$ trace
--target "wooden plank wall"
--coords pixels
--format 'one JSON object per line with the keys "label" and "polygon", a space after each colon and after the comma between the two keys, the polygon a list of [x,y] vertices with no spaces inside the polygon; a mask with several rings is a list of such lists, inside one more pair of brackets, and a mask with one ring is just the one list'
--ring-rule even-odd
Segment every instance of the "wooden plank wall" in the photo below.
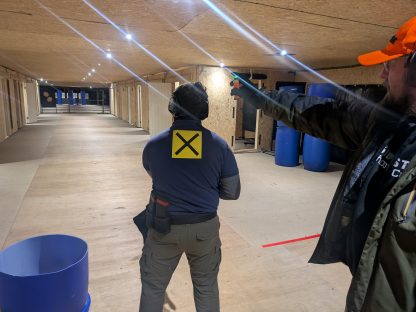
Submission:
{"label": "wooden plank wall", "polygon": [[34,80],[21,74],[6,68],[0,66],[0,142],[4,140],[26,124],[27,116],[27,110],[25,106],[25,88],[23,88],[23,83],[26,82],[35,81]]}

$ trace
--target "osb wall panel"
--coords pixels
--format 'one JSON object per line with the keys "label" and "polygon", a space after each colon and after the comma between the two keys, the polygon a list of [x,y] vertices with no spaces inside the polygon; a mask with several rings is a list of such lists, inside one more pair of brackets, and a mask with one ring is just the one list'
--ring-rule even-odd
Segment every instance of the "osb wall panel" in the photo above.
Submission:
{"label": "osb wall panel", "polygon": [[115,115],[115,89],[114,91],[115,87],[114,84],[112,84],[109,90],[110,102],[110,110],[111,114]]}
{"label": "osb wall panel", "polygon": [[116,85],[115,88],[115,97],[116,101],[115,106],[115,116],[121,118],[121,108],[120,110],[121,102],[121,87],[118,85]]}
{"label": "osb wall panel", "polygon": [[131,119],[130,117],[131,124],[137,126],[137,100],[136,95],[137,93],[135,84],[132,82],[129,87],[130,89],[130,103]]}
{"label": "osb wall panel", "polygon": [[235,115],[236,119],[236,130],[235,137],[238,138],[242,138],[243,136],[243,104],[244,106],[242,99],[238,99],[236,102],[236,111]]}
{"label": "osb wall panel", "polygon": [[20,102],[20,107],[22,126],[26,125],[27,121],[27,112],[25,108],[25,105],[27,108],[27,102],[25,96],[25,89],[22,82],[20,81],[18,81],[18,87]]}
{"label": "osb wall panel", "polygon": [[17,119],[17,103],[15,95],[14,84],[14,80],[12,79],[8,79],[8,85],[9,97],[11,105],[12,128],[12,133],[16,132],[18,130]]}
{"label": "osb wall panel", "polygon": [[16,100],[16,105],[17,121],[18,127],[19,129],[24,126],[25,122],[25,113],[23,104],[23,100],[21,94],[21,85],[20,81],[14,80],[14,88]]}
{"label": "osb wall panel", "polygon": [[128,121],[129,116],[128,103],[128,89],[127,91],[128,86],[124,85],[122,87],[122,120],[127,121]]}
{"label": "osb wall panel", "polygon": [[10,101],[9,93],[8,88],[8,80],[6,79],[2,79],[2,92],[4,105],[5,119],[6,130],[7,136],[11,135],[13,133],[12,128],[11,115],[11,111],[10,107],[11,107],[9,100]]}
{"label": "osb wall panel", "polygon": [[6,123],[7,125],[7,120],[5,110],[5,105],[6,103],[4,95],[5,93],[3,87],[3,85],[4,79],[0,79],[0,142],[7,138],[8,134],[7,132],[7,128]]}
{"label": "osb wall panel", "polygon": [[12,83],[11,88],[13,88],[13,90],[15,98],[16,117],[17,127],[19,129],[22,127],[21,112],[20,98],[17,86],[18,84],[19,83],[15,80],[12,80]]}
{"label": "osb wall panel", "polygon": [[232,79],[231,75],[221,68],[211,67],[198,67],[198,81],[202,82],[206,87],[209,98],[209,104],[210,102],[209,111],[210,109],[209,117],[203,122],[204,126],[220,135],[232,147],[234,144],[233,140],[235,135],[236,128],[235,121],[235,116],[233,116],[233,109],[235,109],[236,101],[230,95],[230,88],[229,83]]}
{"label": "osb wall panel", "polygon": [[[320,74],[333,81],[339,84],[347,85],[348,84],[380,84],[384,81],[380,78],[380,74],[382,70],[381,64],[376,66],[364,67],[364,66],[349,68],[339,69],[325,70],[319,71],[319,75]],[[315,75],[305,72],[297,72],[296,81],[305,81],[311,83],[321,83],[326,82]]]}
{"label": "osb wall panel", "polygon": [[149,93],[148,86],[146,85],[141,85],[142,103],[141,101],[142,107],[142,128],[147,131],[149,131]]}

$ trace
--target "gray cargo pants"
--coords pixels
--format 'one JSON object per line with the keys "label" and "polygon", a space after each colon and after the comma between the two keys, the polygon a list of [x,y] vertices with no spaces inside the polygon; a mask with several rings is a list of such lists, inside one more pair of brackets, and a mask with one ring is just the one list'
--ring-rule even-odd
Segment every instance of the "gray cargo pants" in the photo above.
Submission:
{"label": "gray cargo pants", "polygon": [[201,312],[219,312],[219,292],[218,288],[217,277],[221,260],[221,242],[219,236],[219,219],[216,217],[208,221],[196,224],[176,225],[171,225],[171,232],[166,235],[161,234],[152,229],[150,229],[145,243],[140,261],[140,266],[142,289],[140,304],[140,312],[162,312],[164,303],[166,289],[183,253],[187,255],[193,286],[196,311]]}

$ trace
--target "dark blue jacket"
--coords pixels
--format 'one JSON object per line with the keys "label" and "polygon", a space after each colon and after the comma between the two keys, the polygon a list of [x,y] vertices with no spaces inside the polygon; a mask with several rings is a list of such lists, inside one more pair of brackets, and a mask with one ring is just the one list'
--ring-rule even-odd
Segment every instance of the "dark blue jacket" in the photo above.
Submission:
{"label": "dark blue jacket", "polygon": [[225,199],[238,199],[240,191],[240,183],[238,169],[234,155],[225,141],[216,134],[203,127],[199,121],[183,120],[176,120],[171,127],[150,140],[145,147],[143,153],[143,166],[153,179],[153,193],[170,203],[169,210],[170,215],[178,215],[182,213],[211,213],[217,210],[220,198]]}

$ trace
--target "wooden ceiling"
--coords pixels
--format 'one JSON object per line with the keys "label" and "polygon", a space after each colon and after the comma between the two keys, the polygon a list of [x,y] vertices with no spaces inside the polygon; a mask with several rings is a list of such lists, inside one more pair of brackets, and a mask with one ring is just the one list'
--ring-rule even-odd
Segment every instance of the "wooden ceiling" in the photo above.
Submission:
{"label": "wooden ceiling", "polygon": [[[113,56],[135,74],[142,75],[163,72],[165,68],[128,40],[108,22],[81,0],[0,0],[0,64],[35,78],[43,78],[56,82],[80,83],[93,67],[97,72],[87,79],[87,83],[112,82],[128,79],[133,76],[113,60],[106,59],[104,51],[110,50]],[[301,61],[314,68],[336,67],[357,64],[356,56],[361,53],[384,47],[397,28],[416,13],[416,2],[412,0],[354,0],[350,1],[340,0],[225,0],[213,2],[225,12],[232,12],[280,47],[285,49]],[[179,32],[183,32],[217,59],[230,66],[274,68],[288,68],[282,57],[272,56],[272,50],[266,51],[234,30],[201,0],[147,0],[143,1],[91,0],[90,3],[107,16],[123,30],[132,34],[134,38],[155,55],[173,68],[199,64],[218,65],[187,41]],[[85,39],[91,40],[103,50],[98,49]],[[66,26],[70,24],[78,33]]]}

